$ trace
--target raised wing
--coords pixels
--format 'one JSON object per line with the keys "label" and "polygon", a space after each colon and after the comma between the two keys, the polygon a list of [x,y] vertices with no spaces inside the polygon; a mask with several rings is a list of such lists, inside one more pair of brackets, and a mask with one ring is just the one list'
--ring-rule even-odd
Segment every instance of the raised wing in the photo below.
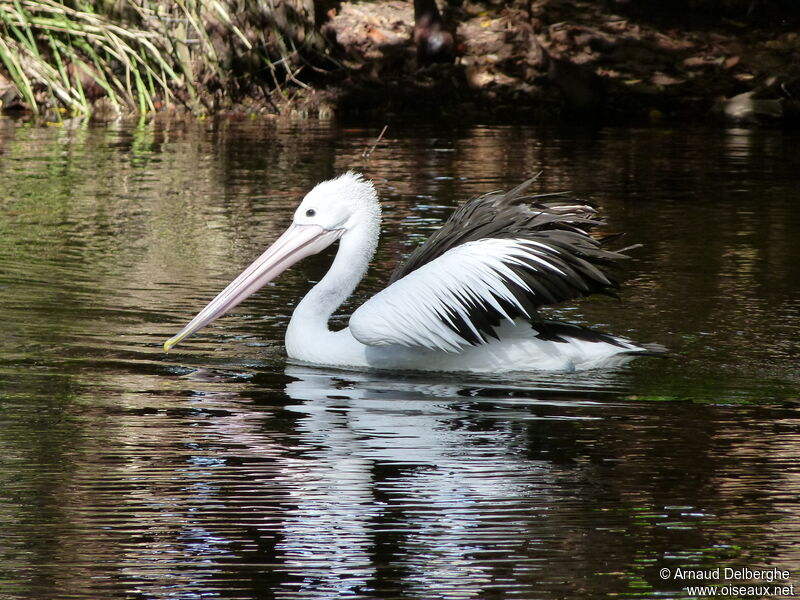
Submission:
{"label": "raised wing", "polygon": [[492,192],[468,201],[455,210],[445,223],[422,244],[411,253],[407,259],[396,268],[391,277],[389,283],[397,281],[422,265],[434,260],[456,246],[472,241],[491,238],[527,238],[534,232],[550,230],[574,231],[585,235],[588,230],[601,223],[593,218],[596,211],[590,206],[569,202],[568,193],[556,193],[532,195],[524,193],[539,176],[532,178],[508,192]]}
{"label": "raised wing", "polygon": [[537,307],[595,293],[612,293],[618,285],[606,269],[624,255],[603,249],[600,242],[587,232],[599,222],[590,218],[595,212],[589,207],[561,201],[541,203],[542,196],[527,196],[523,193],[530,181],[510,192],[487,194],[464,205],[396,270],[389,285],[356,310],[350,319],[350,329],[355,338],[367,345],[397,344],[456,351],[465,346],[485,343],[503,319],[537,319]]}

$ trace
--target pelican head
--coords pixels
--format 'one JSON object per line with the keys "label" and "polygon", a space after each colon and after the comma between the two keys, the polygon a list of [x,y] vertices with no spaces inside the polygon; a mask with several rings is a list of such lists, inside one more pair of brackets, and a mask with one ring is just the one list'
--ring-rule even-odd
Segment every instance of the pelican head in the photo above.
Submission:
{"label": "pelican head", "polygon": [[[359,174],[349,171],[338,177],[318,184],[306,195],[294,213],[292,224],[266,251],[249,266],[192,319],[180,332],[164,343],[164,348],[167,352],[178,343],[236,306],[301,259],[320,252],[338,240],[351,238],[355,235],[376,237],[380,216],[380,208],[374,186]],[[374,251],[375,240],[368,254]]]}
{"label": "pelican head", "polygon": [[343,232],[354,228],[365,218],[374,216],[375,211],[380,212],[376,193],[372,184],[357,173],[349,171],[337,178],[319,183],[306,195],[294,213],[293,225],[316,225],[328,231],[340,230]]}

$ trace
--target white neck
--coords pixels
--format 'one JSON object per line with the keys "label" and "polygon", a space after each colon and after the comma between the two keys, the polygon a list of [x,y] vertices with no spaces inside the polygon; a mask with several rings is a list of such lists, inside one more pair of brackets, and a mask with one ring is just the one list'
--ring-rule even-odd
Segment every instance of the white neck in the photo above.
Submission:
{"label": "white neck", "polygon": [[287,330],[285,340],[288,357],[304,360],[304,355],[309,349],[320,348],[333,334],[328,327],[328,321],[333,313],[352,293],[366,272],[377,245],[379,230],[379,219],[362,222],[345,232],[339,242],[339,248],[331,267],[321,281],[312,288],[295,308]]}

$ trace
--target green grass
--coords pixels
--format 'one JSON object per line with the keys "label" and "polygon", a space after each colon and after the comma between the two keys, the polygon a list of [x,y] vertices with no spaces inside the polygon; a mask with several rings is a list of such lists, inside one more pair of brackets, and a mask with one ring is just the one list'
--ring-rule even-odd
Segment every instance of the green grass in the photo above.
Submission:
{"label": "green grass", "polygon": [[112,105],[120,111],[134,108],[153,109],[155,97],[171,98],[170,79],[179,79],[172,68],[170,56],[159,45],[155,33],[133,27],[127,28],[114,23],[106,17],[86,10],[79,10],[51,0],[15,0],[0,4],[0,58],[9,76],[32,111],[37,113],[44,108],[64,107],[75,113],[88,113],[91,107],[85,92],[86,83],[94,83],[107,95]]}
{"label": "green grass", "polygon": [[[262,3],[248,0],[237,3],[214,0],[175,0],[171,3],[148,0],[78,0],[58,2],[54,0],[5,0],[0,3],[0,73],[14,84],[26,105],[36,114],[59,115],[64,112],[80,115],[91,113],[94,99],[103,96],[119,114],[154,111],[162,103],[182,104],[199,113],[205,110],[210,90],[223,89],[225,94],[245,88],[258,78],[279,85],[275,77],[275,63],[296,60],[286,49],[294,47],[286,32],[273,32],[268,41],[261,32],[276,22]],[[257,73],[243,74],[234,70],[236,58],[249,54],[251,64],[260,65]],[[230,15],[234,7],[244,7],[236,16],[236,21],[247,25],[252,34],[249,39]],[[258,40],[260,47],[254,48],[250,39]]]}

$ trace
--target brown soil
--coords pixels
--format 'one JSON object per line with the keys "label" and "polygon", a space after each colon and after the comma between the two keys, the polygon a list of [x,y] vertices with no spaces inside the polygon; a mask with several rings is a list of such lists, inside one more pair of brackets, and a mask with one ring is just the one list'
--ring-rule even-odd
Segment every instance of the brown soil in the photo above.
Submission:
{"label": "brown soil", "polygon": [[536,0],[496,3],[466,0],[458,6],[439,4],[456,37],[457,57],[454,64],[417,67],[413,38],[414,15],[412,1],[394,0],[383,2],[342,2],[330,10],[321,30],[333,46],[332,58],[341,65],[316,81],[292,103],[292,110],[307,112],[369,113],[376,115],[425,111],[433,116],[474,114],[500,116],[523,113],[546,119],[564,115],[632,121],[705,120],[712,118],[761,123],[796,123],[800,105],[800,35],[787,20],[764,14],[759,25],[752,14],[746,22],[709,15],[690,24],[686,16],[637,14],[634,6],[619,2]]}

